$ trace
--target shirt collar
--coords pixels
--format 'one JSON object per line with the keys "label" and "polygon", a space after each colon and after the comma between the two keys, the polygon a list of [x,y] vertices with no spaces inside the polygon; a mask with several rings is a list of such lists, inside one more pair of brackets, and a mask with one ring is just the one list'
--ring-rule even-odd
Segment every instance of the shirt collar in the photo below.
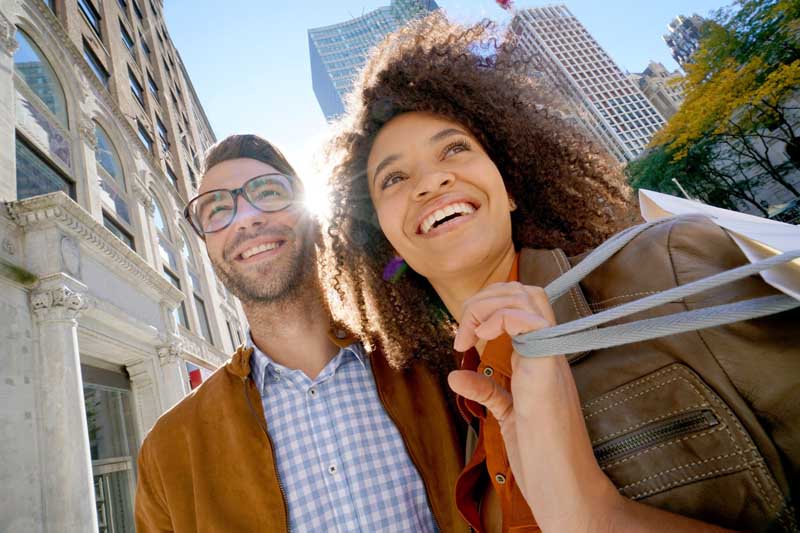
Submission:
{"label": "shirt collar", "polygon": [[[259,390],[263,390],[266,380],[265,378],[273,374],[281,375],[290,373],[295,371],[276,362],[267,354],[259,349],[253,340],[251,334],[248,330],[246,348],[253,348],[253,353],[250,359],[250,363],[253,379]],[[359,342],[353,342],[347,346],[340,347],[339,351],[320,374],[315,381],[316,382],[327,377],[332,374],[350,357],[354,358],[366,369],[366,362],[364,350]]]}

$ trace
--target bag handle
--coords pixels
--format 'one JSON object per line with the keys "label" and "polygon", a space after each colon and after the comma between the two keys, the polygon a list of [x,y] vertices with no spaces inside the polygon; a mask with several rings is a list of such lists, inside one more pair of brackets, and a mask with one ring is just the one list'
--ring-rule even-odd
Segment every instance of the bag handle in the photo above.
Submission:
{"label": "bag handle", "polygon": [[[516,336],[513,340],[514,349],[524,357],[540,357],[581,352],[617,346],[761,317],[800,307],[800,301],[782,294],[715,306],[598,329],[591,328],[738,280],[778,265],[790,262],[800,257],[800,250],[793,250],[683,285],[577,320],[542,330]],[[548,285],[544,291],[551,302],[565,293],[637,236],[645,230],[679,217],[670,217],[629,228],[607,240],[574,267]]]}

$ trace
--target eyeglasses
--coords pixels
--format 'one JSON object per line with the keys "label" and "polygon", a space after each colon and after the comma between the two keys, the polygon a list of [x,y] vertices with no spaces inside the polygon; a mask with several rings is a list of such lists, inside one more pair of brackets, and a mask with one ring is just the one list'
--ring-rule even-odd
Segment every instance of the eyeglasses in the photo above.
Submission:
{"label": "eyeglasses", "polygon": [[202,239],[206,234],[220,231],[226,228],[234,221],[237,212],[238,196],[242,195],[253,207],[262,212],[275,212],[283,210],[294,203],[296,194],[295,178],[280,173],[270,173],[251,178],[238,189],[218,189],[206,192],[192,199],[186,206],[184,210],[184,216]]}

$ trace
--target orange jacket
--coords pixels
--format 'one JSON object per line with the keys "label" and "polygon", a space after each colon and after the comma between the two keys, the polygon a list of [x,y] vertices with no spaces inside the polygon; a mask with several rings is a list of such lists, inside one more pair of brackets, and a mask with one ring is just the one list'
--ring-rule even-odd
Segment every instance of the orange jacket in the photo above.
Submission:
{"label": "orange jacket", "polygon": [[[259,394],[250,376],[250,349],[239,348],[228,363],[213,374],[206,382],[160,418],[145,440],[139,454],[135,517],[137,532],[213,532],[286,531],[288,523],[286,507],[278,477]],[[381,353],[374,353],[371,359],[378,392],[384,407],[403,437],[411,459],[418,468],[426,488],[432,511],[441,531],[468,531],[456,508],[453,495],[455,480],[463,465],[463,446],[458,426],[447,401],[442,381],[419,363],[402,372],[390,368]]]}

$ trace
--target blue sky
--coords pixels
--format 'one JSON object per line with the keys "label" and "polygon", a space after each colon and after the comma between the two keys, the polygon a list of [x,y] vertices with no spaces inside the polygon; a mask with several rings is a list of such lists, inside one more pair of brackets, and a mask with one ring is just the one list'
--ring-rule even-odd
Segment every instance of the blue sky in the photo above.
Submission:
{"label": "blue sky", "polygon": [[[166,1],[164,9],[170,35],[181,55],[218,139],[233,133],[257,133],[277,144],[301,174],[311,172],[311,162],[325,136],[326,123],[312,90],[306,29],[336,23],[388,4],[390,0],[348,0],[286,1],[228,0],[224,3],[207,0]],[[661,37],[675,15],[696,13],[703,15],[728,4],[731,0],[672,0],[665,2],[654,0],[570,0],[565,3],[623,70],[634,72],[643,70],[651,59],[662,62],[671,70],[677,67]],[[503,22],[510,16],[492,0],[436,0],[454,21],[468,22],[487,17]],[[528,0],[517,0],[516,8],[542,6],[548,3]]]}

